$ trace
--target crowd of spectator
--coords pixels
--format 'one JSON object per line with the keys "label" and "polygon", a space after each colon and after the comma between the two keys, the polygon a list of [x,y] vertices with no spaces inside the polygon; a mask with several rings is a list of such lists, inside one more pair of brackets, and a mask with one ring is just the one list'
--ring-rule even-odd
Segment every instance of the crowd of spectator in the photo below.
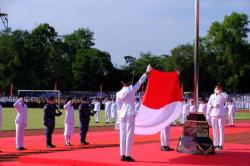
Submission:
{"label": "crowd of spectator", "polygon": [[[96,92],[71,92],[67,93],[61,94],[58,97],[57,94],[55,94],[58,105],[60,105],[60,108],[62,108],[66,101],[67,97],[72,97],[72,104],[74,108],[78,108],[79,105],[82,97],[87,97],[91,100],[98,98],[98,99],[103,100],[108,97],[108,98],[113,99],[115,98],[115,92],[102,92],[104,93]],[[43,108],[47,101],[48,96],[52,94],[50,93],[40,93],[42,94],[36,93],[30,93],[25,95],[25,100],[29,108]],[[250,109],[250,94],[229,94],[229,98],[233,100],[235,104],[237,109]],[[17,96],[11,97],[7,96],[4,96],[0,97],[0,104],[4,107],[13,107],[13,103],[14,103],[18,100]],[[144,94],[140,92],[136,95],[138,99],[139,98]],[[185,94],[184,98],[190,98],[190,96]]]}

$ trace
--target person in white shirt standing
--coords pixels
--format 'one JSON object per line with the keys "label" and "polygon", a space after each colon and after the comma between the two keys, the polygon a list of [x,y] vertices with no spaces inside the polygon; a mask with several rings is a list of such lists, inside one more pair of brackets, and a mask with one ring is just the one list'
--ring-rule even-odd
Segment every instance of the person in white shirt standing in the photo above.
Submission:
{"label": "person in white shirt standing", "polygon": [[113,99],[112,102],[111,109],[111,113],[112,123],[115,123],[117,119],[117,107],[115,99]]}
{"label": "person in white shirt standing", "polygon": [[94,100],[93,100],[91,104],[95,105],[94,106],[94,111],[96,112],[94,116],[95,118],[95,123],[99,123],[100,111],[101,104],[99,100],[100,99],[96,99]]}
{"label": "person in white shirt standing", "polygon": [[232,99],[230,99],[227,104],[228,113],[229,119],[229,125],[232,127],[234,127],[234,121],[236,110],[235,104],[234,103]]}
{"label": "person in white shirt standing", "polygon": [[17,115],[15,120],[16,126],[16,149],[19,150],[27,150],[24,147],[24,137],[25,129],[27,125],[27,106],[22,95],[18,95],[19,99],[15,102],[13,106],[16,108]]}
{"label": "person in white shirt standing", "polygon": [[207,109],[207,104],[205,98],[202,97],[200,100],[200,102],[198,110],[199,113],[203,113],[206,117]]}
{"label": "person in white shirt standing", "polygon": [[192,98],[191,101],[189,102],[191,102],[190,106],[190,110],[189,113],[193,113],[196,112],[194,104],[194,100]]}
{"label": "person in white shirt standing", "polygon": [[140,109],[141,105],[141,103],[140,98],[136,98],[135,105],[135,109],[137,114],[138,113]]}
{"label": "person in white shirt standing", "polygon": [[70,96],[69,98],[67,98],[65,106],[64,104],[64,109],[66,113],[64,122],[65,124],[64,137],[65,135],[65,145],[68,146],[72,146],[71,142],[70,144],[71,136],[73,135],[74,131],[74,121],[75,123],[74,116],[74,108],[72,104],[72,99]]}
{"label": "person in white shirt standing", "polygon": [[186,121],[186,119],[190,111],[190,105],[187,101],[187,99],[184,99],[182,110],[181,118],[181,122],[183,125]]}
{"label": "person in white shirt standing", "polygon": [[120,111],[120,149],[121,161],[127,161],[131,162],[135,161],[131,156],[131,151],[135,126],[135,94],[139,89],[143,82],[146,80],[147,76],[151,69],[150,65],[149,64],[146,71],[135,85],[131,85],[131,78],[127,77],[122,80],[123,87],[120,91],[116,93],[116,99],[118,103],[122,103],[122,107]]}
{"label": "person in white shirt standing", "polygon": [[224,139],[224,132],[226,117],[226,113],[225,104],[227,100],[227,94],[223,92],[222,91],[222,86],[220,85],[218,85],[215,87],[214,94],[211,95],[208,102],[208,113],[211,117],[211,122],[213,131],[214,145],[215,149],[221,150],[223,149]]}
{"label": "person in white shirt standing", "polygon": [[105,110],[104,108],[105,112],[105,123],[108,124],[110,122],[111,110],[112,103],[110,99],[108,98],[107,98],[101,103],[105,105]]}

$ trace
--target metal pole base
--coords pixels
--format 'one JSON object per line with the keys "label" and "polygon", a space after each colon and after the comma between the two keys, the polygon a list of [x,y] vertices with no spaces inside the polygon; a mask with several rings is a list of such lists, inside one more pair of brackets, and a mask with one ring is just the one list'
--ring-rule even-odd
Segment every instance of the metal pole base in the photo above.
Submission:
{"label": "metal pole base", "polygon": [[215,154],[213,143],[209,136],[209,126],[204,115],[201,113],[190,113],[187,118],[187,120],[183,128],[183,134],[179,140],[179,142],[177,148],[177,152],[183,153],[196,154]]}

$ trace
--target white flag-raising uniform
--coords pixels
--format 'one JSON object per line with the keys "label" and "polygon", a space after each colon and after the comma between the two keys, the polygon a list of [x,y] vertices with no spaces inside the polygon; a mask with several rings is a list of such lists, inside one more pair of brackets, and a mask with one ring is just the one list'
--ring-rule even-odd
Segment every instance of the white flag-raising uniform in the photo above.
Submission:
{"label": "white flag-raising uniform", "polygon": [[94,111],[96,111],[95,116],[94,114],[95,118],[95,122],[99,122],[100,112],[101,104],[99,100],[95,100],[90,104],[94,104]]}
{"label": "white flag-raising uniform", "polygon": [[105,112],[105,122],[108,123],[109,123],[111,114],[111,110],[112,102],[110,100],[106,100],[102,102],[105,106],[105,110],[104,108]]}
{"label": "white flag-raising uniform", "polygon": [[68,136],[72,136],[74,132],[74,122],[75,124],[74,115],[74,108],[72,104],[71,105],[71,100],[69,101],[65,104],[63,108],[64,108],[66,113],[64,122],[65,124],[65,128],[64,133],[65,137],[66,135]]}
{"label": "white flag-raising uniform", "polygon": [[211,117],[212,128],[213,130],[214,145],[215,147],[219,146],[223,146],[224,142],[224,130],[226,117],[226,113],[225,104],[227,100],[227,94],[223,93],[218,93],[220,94],[213,94],[210,96],[207,106],[208,104],[208,110],[206,111],[210,111],[208,113]]}
{"label": "white flag-raising uniform", "polygon": [[235,104],[232,102],[231,102],[227,104],[228,112],[229,120],[229,124],[230,126],[234,126],[234,121],[236,110]]}
{"label": "white flag-raising uniform", "polygon": [[22,101],[23,99],[19,98],[21,99],[19,99],[15,102],[13,106],[16,108],[17,115],[15,120],[16,126],[16,146],[17,148],[24,147],[24,136],[25,130],[27,123],[27,105]]}
{"label": "white flag-raising uniform", "polygon": [[116,95],[116,99],[119,106],[118,105],[120,124],[120,152],[121,156],[123,155],[127,156],[131,156],[131,149],[133,138],[134,133],[135,115],[135,94],[140,87],[142,83],[146,80],[147,76],[148,75],[144,74],[143,75],[137,83],[133,86],[131,85],[127,87],[123,87]]}
{"label": "white flag-raising uniform", "polygon": [[182,114],[181,117],[182,115],[181,121],[183,125],[186,121],[186,117],[189,115],[190,111],[190,107],[189,103],[185,102],[183,104],[182,110]]}
{"label": "white flag-raising uniform", "polygon": [[148,135],[156,133],[170,124],[174,121],[181,115],[182,107],[182,96],[179,81],[178,75],[177,71],[171,72],[164,72],[152,69],[149,75],[147,86],[145,94],[143,98],[143,102],[141,106],[135,121],[135,134]]}

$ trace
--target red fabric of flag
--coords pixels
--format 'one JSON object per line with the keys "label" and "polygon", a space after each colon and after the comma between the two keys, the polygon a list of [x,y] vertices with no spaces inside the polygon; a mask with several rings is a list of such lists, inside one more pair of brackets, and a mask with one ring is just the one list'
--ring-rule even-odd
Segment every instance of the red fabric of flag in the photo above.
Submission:
{"label": "red fabric of flag", "polygon": [[176,71],[170,72],[164,72],[153,69],[152,69],[149,75],[147,87],[143,98],[143,104],[149,108],[158,109],[166,105],[167,104],[177,101],[182,101],[182,96],[180,87],[178,74]]}

